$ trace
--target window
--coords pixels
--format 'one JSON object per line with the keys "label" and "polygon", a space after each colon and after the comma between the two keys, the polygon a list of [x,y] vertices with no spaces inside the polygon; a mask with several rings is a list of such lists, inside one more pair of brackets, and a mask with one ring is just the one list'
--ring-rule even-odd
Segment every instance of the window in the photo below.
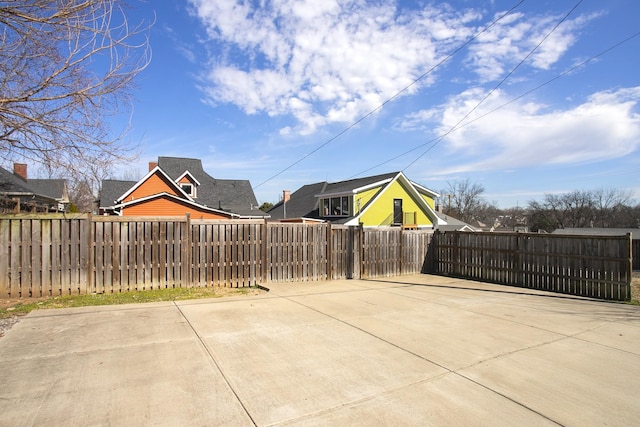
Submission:
{"label": "window", "polygon": [[345,217],[350,215],[350,196],[340,196],[342,197],[337,197],[322,199],[321,202],[323,216],[343,216]]}
{"label": "window", "polygon": [[184,192],[190,196],[195,197],[195,188],[192,184],[188,183],[181,183],[180,186]]}

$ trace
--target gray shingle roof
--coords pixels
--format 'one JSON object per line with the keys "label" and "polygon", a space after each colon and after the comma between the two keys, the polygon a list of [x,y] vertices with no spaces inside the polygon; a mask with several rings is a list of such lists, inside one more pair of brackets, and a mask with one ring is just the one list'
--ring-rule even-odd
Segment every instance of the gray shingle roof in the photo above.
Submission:
{"label": "gray shingle roof", "polygon": [[66,197],[65,191],[66,183],[65,179],[29,179],[28,182],[33,189],[37,192],[52,197],[56,199],[65,199]]}
{"label": "gray shingle roof", "polygon": [[[185,172],[189,172],[199,183],[194,201],[199,204],[215,209],[220,209],[244,216],[268,216],[264,212],[258,209],[258,204],[250,182],[246,180],[215,179],[203,170],[201,159],[166,157],[160,156],[158,160],[158,167],[174,181],[181,177]],[[99,206],[104,207],[113,206],[115,201],[135,185],[136,181],[103,180]]]}
{"label": "gray shingle roof", "polygon": [[115,201],[127,191],[136,184],[136,181],[114,180],[102,180],[102,187],[100,192],[99,205],[101,207],[109,207],[115,205]]}
{"label": "gray shingle roof", "polygon": [[[34,201],[41,204],[46,204],[52,206],[57,206],[57,198],[60,198],[56,192],[52,192],[60,181],[64,187],[64,180],[24,180],[24,179],[5,169],[0,166],[0,194],[5,194],[10,197],[15,195],[24,201]],[[50,185],[44,181],[55,181]],[[37,183],[34,185],[33,181]]]}
{"label": "gray shingle roof", "polygon": [[[388,179],[395,177],[399,172],[393,172],[384,174],[332,183],[322,182],[306,185],[292,193],[290,199],[286,205],[286,218],[311,218],[318,219],[322,217],[319,214],[319,198],[315,195],[324,194],[338,194],[351,192],[355,189],[363,187]],[[284,207],[282,201],[275,205],[268,212],[273,219],[284,219]],[[338,223],[347,222],[350,218],[336,218],[331,222]]]}
{"label": "gray shingle roof", "polygon": [[243,180],[215,179],[203,170],[201,159],[166,157],[158,157],[158,165],[173,181],[177,179],[187,171],[200,183],[197,189],[197,196],[194,200],[198,203],[214,209],[220,208],[226,211],[247,216],[266,216],[267,214],[259,210],[257,201],[249,180]]}

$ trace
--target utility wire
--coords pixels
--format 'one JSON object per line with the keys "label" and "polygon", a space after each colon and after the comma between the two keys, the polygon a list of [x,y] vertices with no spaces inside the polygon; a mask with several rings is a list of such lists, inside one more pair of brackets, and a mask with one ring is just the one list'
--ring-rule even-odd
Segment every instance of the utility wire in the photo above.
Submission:
{"label": "utility wire", "polygon": [[[459,130],[509,105],[534,92],[568,75],[592,62],[637,37],[640,36],[640,30],[613,45],[568,69],[552,78],[496,107],[489,111],[457,127],[455,130]],[[428,145],[440,140],[444,136],[438,136],[424,143],[384,161],[358,173],[348,178],[350,179],[363,174],[386,164],[392,161],[402,157]]]}
{"label": "utility wire", "polygon": [[509,15],[526,0],[521,0],[506,12],[497,18],[484,28],[478,32],[448,55],[405,87],[386,100],[381,104],[326,141],[302,157],[254,187],[258,188],[282,174],[296,165],[300,163],[332,142],[340,137],[383,108],[387,104],[394,100],[415,85],[442,65],[480,36],[494,26],[505,17]]}
{"label": "utility wire", "polygon": [[561,24],[565,22],[568,18],[579,6],[584,0],[579,0],[565,15],[540,41],[510,72],[506,74],[504,78],[495,86],[470,110],[451,128],[446,132],[438,137],[431,146],[407,165],[403,170],[404,171],[413,165],[421,158],[434,148],[448,135],[460,127],[465,120],[478,108],[496,91],[516,72],[518,68],[526,62],[535,52],[557,29]]}

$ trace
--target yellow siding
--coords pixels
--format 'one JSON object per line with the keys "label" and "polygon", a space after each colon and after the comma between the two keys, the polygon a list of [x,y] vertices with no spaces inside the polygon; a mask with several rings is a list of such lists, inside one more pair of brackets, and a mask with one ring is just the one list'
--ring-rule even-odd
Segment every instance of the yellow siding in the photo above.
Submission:
{"label": "yellow siding", "polygon": [[[387,226],[393,224],[393,199],[402,199],[403,208],[403,212],[416,212],[416,223],[420,226],[431,226],[432,222],[419,205],[419,201],[415,200],[401,183],[396,180],[382,193],[372,206],[368,207],[365,213],[360,217],[360,221],[365,226]],[[425,199],[429,205],[433,207],[434,201]],[[361,196],[356,194],[356,198]]]}
{"label": "yellow siding", "polygon": [[421,193],[422,198],[428,203],[431,208],[435,210],[435,200],[431,197],[423,193]]}
{"label": "yellow siding", "polygon": [[355,215],[359,214],[358,207],[358,202],[361,210],[365,208],[366,204],[379,192],[382,187],[379,186],[355,195],[354,197],[353,210]]}

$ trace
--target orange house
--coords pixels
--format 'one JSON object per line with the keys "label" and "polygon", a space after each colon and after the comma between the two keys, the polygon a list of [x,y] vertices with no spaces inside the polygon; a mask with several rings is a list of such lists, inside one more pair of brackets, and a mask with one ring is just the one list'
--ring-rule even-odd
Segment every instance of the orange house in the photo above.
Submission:
{"label": "orange house", "polygon": [[103,180],[99,204],[99,213],[105,215],[136,216],[184,216],[188,214],[194,219],[252,219],[269,217],[259,209],[250,182],[242,180],[222,180],[213,178],[203,170],[201,160],[170,157],[159,157],[157,162],[149,162],[149,172],[137,182],[129,181]]}

